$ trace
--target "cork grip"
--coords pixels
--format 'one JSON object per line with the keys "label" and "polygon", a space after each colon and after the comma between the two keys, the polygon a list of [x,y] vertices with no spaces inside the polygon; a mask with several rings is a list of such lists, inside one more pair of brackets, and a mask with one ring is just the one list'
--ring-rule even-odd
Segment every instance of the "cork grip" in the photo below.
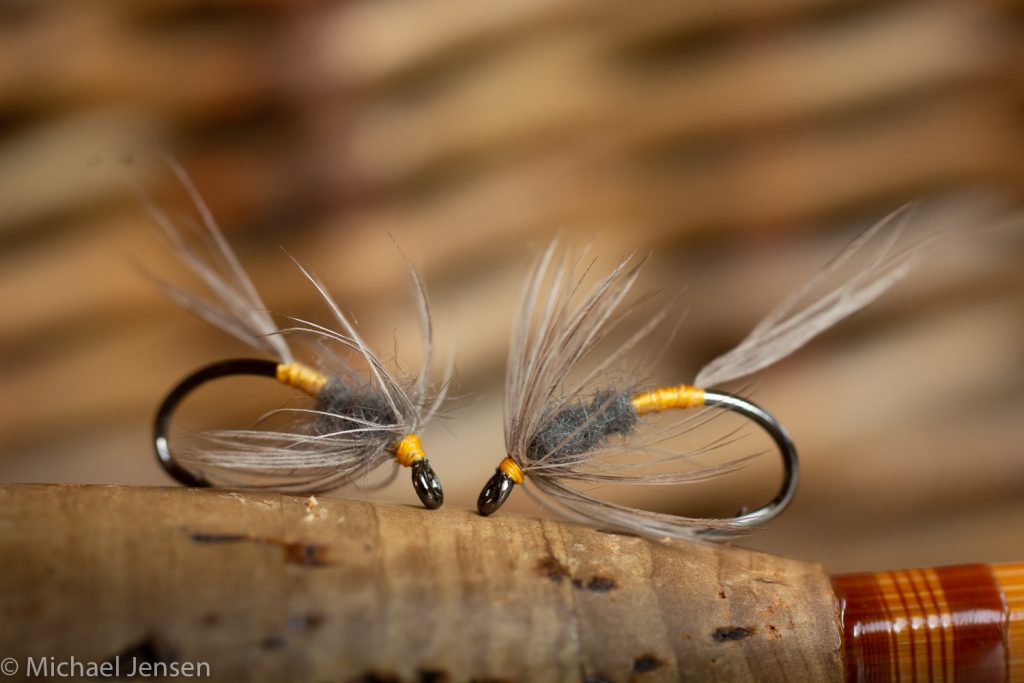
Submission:
{"label": "cork grip", "polygon": [[0,485],[0,609],[9,628],[0,629],[0,653],[20,660],[41,656],[102,662],[142,654],[162,662],[209,662],[212,680],[293,681],[677,681],[1021,681],[1024,622],[1024,565],[981,565],[831,577],[815,565],[713,543],[662,543],[565,523],[506,515],[484,518],[453,506],[434,511],[325,497],[318,500],[265,493],[96,486]]}

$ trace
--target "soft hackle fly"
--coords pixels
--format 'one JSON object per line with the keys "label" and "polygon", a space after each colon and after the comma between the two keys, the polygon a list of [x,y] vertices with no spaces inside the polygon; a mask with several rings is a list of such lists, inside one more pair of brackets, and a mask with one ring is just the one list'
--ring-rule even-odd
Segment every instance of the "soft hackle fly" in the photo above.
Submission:
{"label": "soft hackle fly", "polygon": [[[192,293],[158,278],[158,282],[170,297],[205,320],[274,359],[229,359],[198,369],[175,386],[160,405],[154,421],[155,450],[161,466],[183,485],[201,487],[216,485],[272,489],[297,493],[314,493],[338,488],[390,461],[396,466],[382,485],[394,479],[400,466],[411,468],[413,487],[424,506],[433,510],[443,503],[443,489],[423,450],[419,432],[436,413],[445,397],[452,366],[451,360],[438,389],[431,384],[433,329],[425,288],[415,269],[410,268],[423,336],[423,366],[417,377],[396,376],[376,357],[317,277],[295,262],[304,277],[311,283],[340,327],[335,329],[297,318],[288,318],[290,327],[279,329],[190,179],[177,162],[165,160],[193,202],[200,220],[186,222],[187,233],[134,184],[137,192],[181,262],[199,278],[208,290],[205,295]],[[200,446],[173,453],[167,434],[176,406],[195,389],[213,379],[238,375],[270,377],[313,398],[313,408],[283,407],[269,413],[290,415],[294,422],[289,432],[256,429],[208,431],[200,435]],[[314,363],[298,362],[288,338],[303,336],[318,360]],[[353,355],[366,367],[362,373],[344,359]]]}
{"label": "soft hackle fly", "polygon": [[[744,397],[709,388],[756,373],[796,350],[817,334],[871,302],[909,270],[924,241],[897,250],[895,244],[905,224],[907,210],[902,208],[860,235],[809,282],[790,295],[735,348],[706,365],[692,383],[648,389],[602,382],[610,369],[664,320],[665,311],[638,327],[616,351],[577,377],[577,368],[590,351],[635,312],[639,301],[623,304],[645,260],[630,255],[589,291],[584,291],[578,271],[584,270],[584,256],[572,258],[554,241],[538,261],[526,286],[510,349],[506,378],[505,415],[506,456],[481,492],[477,505],[480,515],[491,515],[503,504],[515,486],[530,480],[527,490],[549,509],[576,520],[655,537],[680,537],[737,533],[775,518],[792,501],[798,482],[798,453],[785,428],[767,411]],[[783,457],[784,479],[779,493],[765,506],[729,519],[688,518],[627,507],[591,496],[571,484],[678,484],[710,479],[746,464],[750,457],[679,472],[649,472],[652,466],[679,464],[718,445],[718,441],[695,451],[663,452],[644,462],[625,462],[615,457],[631,452],[653,452],[654,447],[694,426],[693,417],[662,424],[648,417],[664,412],[715,406],[747,417],[766,431]],[[866,267],[829,290],[827,282],[853,255],[870,244],[875,250]],[[824,286],[828,292],[814,299],[810,293]]]}

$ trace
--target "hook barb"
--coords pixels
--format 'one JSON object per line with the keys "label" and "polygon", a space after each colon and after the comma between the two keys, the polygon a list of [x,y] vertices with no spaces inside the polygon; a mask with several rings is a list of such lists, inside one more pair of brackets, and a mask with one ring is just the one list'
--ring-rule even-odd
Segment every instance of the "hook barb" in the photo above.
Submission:
{"label": "hook barb", "polygon": [[[740,514],[735,517],[724,520],[737,527],[753,527],[762,525],[773,519],[783,512],[793,500],[799,481],[799,463],[796,448],[788,432],[776,418],[758,405],[741,397],[729,393],[713,391],[704,391],[704,405],[720,407],[741,414],[755,422],[767,432],[777,446],[783,462],[783,481],[779,491],[773,499],[758,509]],[[724,535],[720,530],[709,530],[702,535],[706,536]]]}

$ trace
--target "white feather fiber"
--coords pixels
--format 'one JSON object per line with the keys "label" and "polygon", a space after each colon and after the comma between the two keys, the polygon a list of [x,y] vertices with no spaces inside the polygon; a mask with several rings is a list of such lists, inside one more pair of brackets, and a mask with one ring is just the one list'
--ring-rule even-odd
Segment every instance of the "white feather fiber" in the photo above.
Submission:
{"label": "white feather fiber", "polygon": [[152,276],[172,299],[198,316],[258,350],[265,351],[282,362],[291,362],[294,358],[287,342],[278,332],[277,327],[250,279],[227,242],[208,207],[185,171],[177,161],[165,156],[164,160],[188,195],[200,217],[201,224],[188,220],[194,240],[188,240],[179,225],[136,183],[130,183],[140,201],[150,214],[180,261],[201,280],[208,290],[207,296],[195,294],[156,276]]}
{"label": "white feather fiber", "polygon": [[[721,411],[699,410],[653,417],[619,443],[604,444],[587,453],[559,453],[559,446],[537,458],[526,456],[534,437],[569,405],[586,404],[586,389],[607,380],[608,371],[665,319],[665,309],[644,322],[631,321],[635,333],[578,379],[570,379],[579,364],[614,328],[636,312],[639,301],[626,301],[645,259],[628,256],[589,290],[581,284],[593,265],[586,264],[586,252],[574,258],[568,255],[555,239],[538,260],[526,284],[510,349],[505,394],[505,438],[507,452],[527,474],[527,491],[544,507],[577,521],[658,538],[689,538],[712,529],[717,535],[747,533],[751,530],[733,526],[726,520],[682,517],[635,509],[596,498],[568,485],[619,483],[654,485],[689,483],[717,477],[747,465],[756,453],[713,465],[698,465],[691,459],[736,438],[734,432],[693,451],[660,450],[657,445],[706,422]],[[922,254],[927,238],[898,249],[896,245],[912,211],[905,206],[862,233],[807,284],[799,288],[763,319],[737,347],[702,368],[693,384],[707,388],[750,375],[793,353],[818,334],[870,303],[909,271]],[[868,254],[867,264],[839,283],[831,282],[856,253]],[[610,457],[628,452],[647,454],[644,462],[620,462]],[[675,463],[685,466],[681,471],[652,473],[651,466]]]}
{"label": "white feather fiber", "polygon": [[[710,388],[750,375],[769,366],[790,355],[816,336],[871,303],[907,273],[919,259],[930,240],[921,240],[898,250],[894,247],[913,213],[910,204],[895,211],[859,235],[812,279],[787,297],[756,326],[735,348],[713,360],[701,369],[694,380],[695,387]],[[821,286],[858,252],[871,248],[876,250],[868,265],[818,298],[809,300],[808,294]]]}
{"label": "white feather fiber", "polygon": [[[392,412],[394,424],[378,424],[343,415],[330,415],[346,427],[327,434],[314,434],[313,424],[324,412],[309,408],[281,408],[264,415],[260,421],[277,414],[294,417],[292,431],[249,430],[218,430],[196,434],[196,446],[176,450],[175,457],[189,468],[201,472],[208,480],[224,485],[302,493],[331,490],[364,477],[383,464],[394,461],[393,445],[406,435],[419,432],[437,412],[446,397],[454,365],[454,353],[450,353],[443,379],[435,386],[431,381],[433,349],[433,323],[422,277],[409,265],[423,338],[423,366],[417,377],[404,377],[392,372],[373,352],[318,278],[295,260],[296,266],[317,292],[340,329],[336,330],[301,318],[286,318],[294,325],[280,330],[189,177],[175,160],[165,157],[165,161],[193,202],[201,221],[187,221],[189,235],[134,182],[131,186],[168,241],[177,257],[207,287],[206,295],[192,293],[159,277],[153,277],[169,296],[201,318],[284,364],[295,360],[288,336],[315,346],[318,362],[307,362],[331,378],[358,390],[379,395]],[[369,377],[355,370],[345,358],[354,355],[364,361]]]}

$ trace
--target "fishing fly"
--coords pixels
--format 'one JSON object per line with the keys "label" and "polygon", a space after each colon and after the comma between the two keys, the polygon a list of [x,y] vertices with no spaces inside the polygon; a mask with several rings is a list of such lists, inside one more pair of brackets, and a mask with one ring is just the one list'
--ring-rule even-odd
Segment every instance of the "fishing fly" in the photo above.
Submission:
{"label": "fishing fly", "polygon": [[[527,491],[551,511],[580,521],[654,537],[727,536],[767,522],[782,512],[794,497],[799,476],[797,451],[787,431],[774,416],[745,397],[711,388],[751,375],[789,355],[824,330],[870,303],[908,271],[927,239],[899,249],[895,243],[906,225],[906,206],[860,234],[814,278],[788,296],[735,347],[701,369],[692,383],[651,388],[607,381],[608,371],[665,320],[665,309],[636,327],[615,351],[583,371],[579,364],[610,332],[635,319],[638,306],[645,297],[625,304],[645,259],[629,256],[587,292],[579,272],[589,270],[584,255],[572,257],[555,240],[539,258],[526,284],[511,345],[506,373],[504,432],[506,455],[479,495],[478,513],[490,516],[504,503],[515,486],[530,481]],[[784,475],[780,492],[763,507],[726,519],[692,518],[636,509],[597,498],[572,485],[634,484],[651,485],[692,483],[719,476],[747,464],[753,455],[676,472],[649,472],[652,466],[691,464],[693,458],[725,442],[721,439],[696,450],[676,451],[655,447],[706,421],[707,417],[654,418],[662,413],[706,408],[736,412],[765,430],[782,456]],[[827,283],[855,253],[869,254],[868,265],[830,289]],[[619,455],[642,452],[657,454],[644,462],[624,462]],[[823,287],[827,293],[816,298],[809,296]]]}
{"label": "fishing fly", "polygon": [[[426,456],[419,434],[444,401],[452,368],[451,356],[443,379],[436,388],[431,382],[433,342],[431,314],[422,278],[409,265],[423,337],[423,365],[417,377],[406,377],[390,371],[371,350],[319,279],[296,261],[296,265],[325,304],[340,329],[334,329],[299,318],[288,317],[289,326],[280,330],[189,177],[176,161],[164,159],[195,206],[198,219],[186,221],[187,233],[136,184],[132,185],[181,262],[205,284],[206,294],[196,294],[156,277],[159,284],[178,304],[273,359],[238,358],[220,361],[197,370],[172,389],[158,409],[154,424],[155,453],[165,471],[185,486],[202,487],[218,485],[309,493],[336,489],[391,461],[395,466],[381,486],[391,482],[401,467],[410,468],[413,487],[423,505],[431,510],[443,505],[443,489]],[[199,435],[201,445],[176,452],[171,449],[167,432],[178,404],[196,388],[214,379],[248,374],[274,379],[313,398],[313,407],[280,407],[263,417],[282,414],[292,419],[288,432],[254,429],[209,431]],[[288,340],[303,337],[317,358],[316,362],[299,362]],[[366,367],[363,372],[345,359],[352,354]]]}

